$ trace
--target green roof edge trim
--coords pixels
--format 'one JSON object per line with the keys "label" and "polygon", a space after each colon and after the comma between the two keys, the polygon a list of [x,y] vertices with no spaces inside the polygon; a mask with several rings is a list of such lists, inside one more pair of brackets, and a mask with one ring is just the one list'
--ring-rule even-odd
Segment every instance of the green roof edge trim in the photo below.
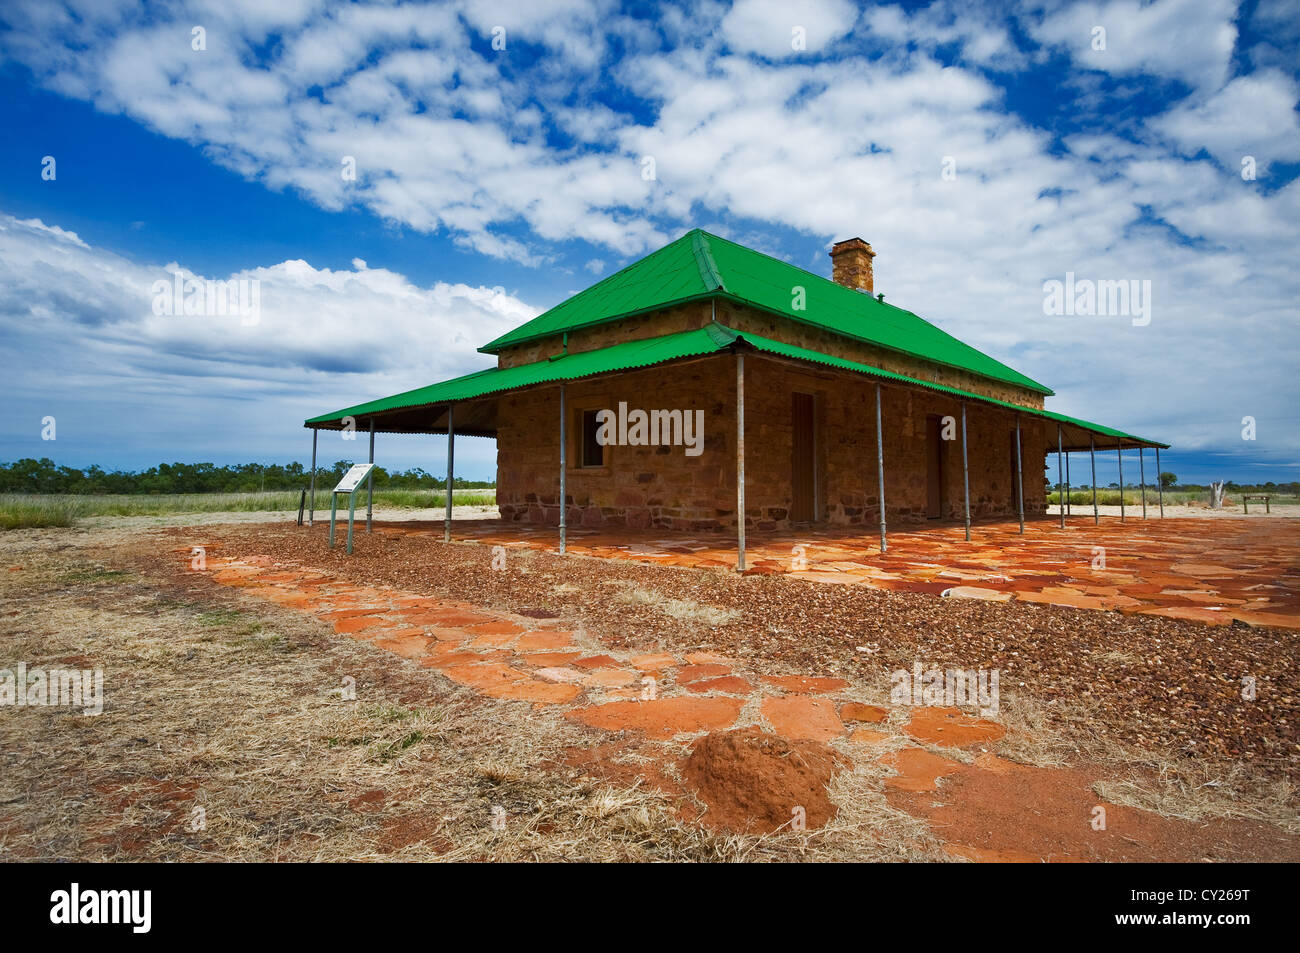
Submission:
{"label": "green roof edge trim", "polygon": [[591,351],[568,354],[510,368],[488,368],[466,375],[304,420],[304,426],[339,424],[345,416],[362,417],[474,399],[498,393],[625,370],[633,370],[687,358],[720,353],[741,343],[762,352],[856,372],[869,376],[930,390],[1068,424],[1090,432],[1168,449],[1168,444],[1048,410],[1041,410],[915,378],[746,332],[741,332],[714,322],[703,327],[647,339],[634,340]]}
{"label": "green roof edge trim", "polygon": [[[685,297],[621,315],[619,319],[632,317],[700,300],[723,299],[781,317],[805,326],[826,330],[822,325],[800,319],[770,308],[721,288],[717,291],[706,292]],[[1020,380],[1008,380],[1002,377],[995,377],[935,358],[921,355],[862,337],[849,334],[842,335],[857,340],[893,353],[921,358],[939,366],[946,367],[1038,392],[1046,396],[1056,396],[1055,390],[1015,371]],[[610,319],[603,318],[570,327],[568,331],[580,330],[608,323]],[[497,353],[490,350],[491,344],[476,349],[480,353]],[[535,341],[553,335],[545,334],[526,340]],[[511,343],[527,343],[523,341]]]}
{"label": "green roof edge trim", "polygon": [[714,327],[707,326],[653,338],[629,341],[596,350],[565,354],[509,368],[487,368],[470,374],[366,402],[306,420],[304,426],[339,423],[344,417],[373,416],[391,411],[446,404],[534,386],[576,379],[621,370],[630,370],[680,359],[715,353],[732,342],[721,343]]}

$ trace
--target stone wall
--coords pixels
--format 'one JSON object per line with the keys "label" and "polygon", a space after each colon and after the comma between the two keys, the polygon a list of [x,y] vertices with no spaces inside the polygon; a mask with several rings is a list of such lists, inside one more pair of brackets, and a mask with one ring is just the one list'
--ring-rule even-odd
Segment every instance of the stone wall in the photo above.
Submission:
{"label": "stone wall", "polygon": [[[746,362],[746,453],[747,522],[760,528],[786,528],[788,519],[792,442],[791,393],[797,391],[815,396],[816,509],[821,519],[834,525],[879,524],[874,383],[751,357]],[[961,519],[964,514],[959,400],[918,389],[881,386],[886,512],[889,523],[926,520],[926,417],[953,417],[956,440],[944,442],[942,519]],[[1015,515],[1016,510],[1013,453],[1014,413],[973,403],[967,406],[968,452],[972,518]],[[1022,418],[1022,460],[1026,515],[1044,513],[1046,501],[1042,466],[1046,444],[1045,423],[1034,417]]]}
{"label": "stone wall", "polygon": [[[569,435],[567,486],[569,525],[655,527],[693,531],[735,528],[735,356],[728,354],[568,385]],[[865,378],[797,366],[751,354],[746,357],[746,522],[751,528],[788,528],[793,438],[791,403],[794,391],[814,395],[817,511],[821,521],[836,525],[879,525],[874,384]],[[926,515],[926,417],[955,417],[957,439],[945,446],[943,518],[961,519],[963,512],[959,401],[938,393],[888,386],[882,388],[887,516],[890,524],[923,521]],[[498,447],[498,499],[503,519],[558,523],[559,425],[558,387],[546,387],[500,400]],[[579,465],[581,411],[616,407],[625,400],[631,409],[704,410],[703,453],[691,458],[681,446],[605,447],[603,465],[586,470]],[[1011,454],[1014,413],[973,403],[967,406],[972,517],[1015,515]],[[1050,438],[1046,421],[1028,417],[1022,420],[1022,453],[1026,514],[1045,512],[1044,454]]]}
{"label": "stone wall", "polygon": [[[596,527],[610,523],[642,528],[653,526],[685,530],[718,529],[735,523],[734,359],[728,355],[623,374],[610,379],[567,384],[568,439],[566,481],[569,524]],[[558,524],[559,432],[559,390],[552,386],[501,399],[499,409],[497,502],[503,519]],[[616,409],[620,401],[628,401],[629,409],[704,410],[703,448],[700,456],[688,456],[682,446],[609,446],[604,449],[604,465],[595,469],[580,467],[580,423],[583,410]]]}

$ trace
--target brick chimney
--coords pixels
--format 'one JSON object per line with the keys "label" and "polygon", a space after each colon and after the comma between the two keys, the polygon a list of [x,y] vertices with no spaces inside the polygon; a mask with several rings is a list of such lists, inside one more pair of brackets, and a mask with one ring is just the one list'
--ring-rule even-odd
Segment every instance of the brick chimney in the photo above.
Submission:
{"label": "brick chimney", "polygon": [[870,294],[873,293],[873,275],[872,260],[875,254],[868,243],[856,237],[835,243],[830,252],[833,268],[833,280],[841,285]]}

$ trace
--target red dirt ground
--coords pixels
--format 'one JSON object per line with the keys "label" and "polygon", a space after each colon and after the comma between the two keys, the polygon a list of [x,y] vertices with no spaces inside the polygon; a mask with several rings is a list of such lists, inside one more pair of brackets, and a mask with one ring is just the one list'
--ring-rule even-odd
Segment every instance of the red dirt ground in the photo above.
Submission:
{"label": "red dirt ground", "polygon": [[798,822],[810,829],[821,827],[835,815],[837,809],[827,796],[827,786],[844,760],[824,744],[802,740],[791,740],[754,727],[706,735],[694,744],[681,773],[709,809],[701,821],[718,829],[767,833],[789,826],[800,808],[803,812]]}
{"label": "red dirt ground", "polygon": [[[825,823],[835,811],[824,790],[838,764],[847,763],[824,743],[833,740],[869,745],[900,736],[885,719],[889,711],[841,696],[853,687],[848,680],[816,673],[774,675],[713,652],[646,652],[649,647],[613,648],[589,634],[560,630],[558,619],[540,619],[422,595],[400,589],[360,586],[307,565],[260,554],[249,557],[208,556],[208,573],[215,583],[241,587],[250,595],[316,614],[339,631],[412,659],[486,696],[563,708],[569,718],[605,732],[614,744],[637,744],[639,739],[695,741],[682,773],[709,808],[709,822],[733,829],[771,830],[790,821],[792,807],[804,807],[809,829]],[[981,860],[1197,859],[1203,855],[1226,859],[1295,859],[1299,840],[1264,824],[1220,821],[1203,824],[1167,820],[1146,812],[1109,805],[1107,830],[1094,832],[1088,820],[1099,800],[1090,787],[1100,774],[1081,767],[1065,770],[1027,767],[984,754],[971,766],[910,744],[879,759],[896,772],[883,785],[891,803],[927,821],[955,856]],[[901,730],[905,736],[933,746],[964,747],[993,744],[1006,729],[996,722],[944,708],[913,708]],[[657,767],[643,774],[648,783],[674,787]],[[742,710],[753,702],[759,723],[740,726]],[[671,758],[672,747],[638,749]],[[188,565],[189,547],[182,547],[177,558]],[[645,673],[653,671],[658,679],[647,687]],[[853,727],[864,720],[882,730]]]}
{"label": "red dirt ground", "polygon": [[[936,755],[914,761],[917,784],[887,784],[890,802],[928,821],[934,833],[945,840],[951,853],[971,860],[1051,862],[1164,860],[1193,862],[1211,858],[1223,861],[1282,861],[1295,859],[1295,842],[1273,825],[1246,821],[1175,821],[1147,812],[1102,802],[1091,788],[1096,771],[1027,767],[988,754],[979,756],[973,765],[940,764]],[[943,780],[936,789],[920,783],[920,777],[943,772]],[[1094,810],[1104,806],[1105,830],[1094,830]]]}

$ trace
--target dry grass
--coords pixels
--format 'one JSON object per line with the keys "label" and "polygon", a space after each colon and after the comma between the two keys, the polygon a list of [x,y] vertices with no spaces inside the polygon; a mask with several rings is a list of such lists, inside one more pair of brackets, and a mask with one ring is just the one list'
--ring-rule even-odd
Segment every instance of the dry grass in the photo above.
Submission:
{"label": "dry grass", "polygon": [[998,754],[1010,760],[1037,767],[1063,767],[1089,754],[1112,753],[1118,749],[1110,742],[1093,741],[1087,752],[1079,739],[1087,736],[1085,728],[1099,706],[1094,700],[1082,697],[1064,701],[1058,699],[1047,705],[1026,694],[1002,690],[1000,694],[998,720],[1007,727],[1007,735],[999,742]]}
{"label": "dry grass", "polygon": [[1130,652],[1119,650],[1113,650],[1109,651],[1091,653],[1098,661],[1114,665],[1131,666],[1139,664],[1142,660],[1136,655]]}
{"label": "dry grass", "polygon": [[657,591],[623,582],[614,595],[614,600],[623,604],[649,606],[668,616],[688,624],[698,624],[711,627],[728,624],[739,618],[741,613],[734,609],[724,609],[698,603],[694,601],[669,597]]}
{"label": "dry grass", "polygon": [[[310,618],[220,592],[173,593],[153,583],[74,560],[53,559],[2,580],[6,604],[21,609],[20,621],[6,619],[5,662],[52,667],[69,658],[105,670],[105,713],[95,718],[56,709],[15,708],[0,723],[0,856],[10,859],[256,860],[431,859],[681,859],[683,851],[724,860],[730,848],[696,831],[676,830],[670,813],[653,794],[574,782],[567,772],[538,767],[583,740],[579,730],[520,705],[497,703],[446,687],[438,677],[359,641],[334,636]],[[506,810],[506,831],[492,830],[492,808]],[[206,810],[206,829],[190,831],[196,806]],[[342,698],[347,675],[356,679],[356,701]]]}
{"label": "dry grass", "polygon": [[996,751],[1003,758],[1038,767],[1062,767],[1081,762],[1102,766],[1115,776],[1092,785],[1098,796],[1111,803],[1150,811],[1167,818],[1197,821],[1212,818],[1257,820],[1272,823],[1290,833],[1300,833],[1300,798],[1289,780],[1268,780],[1238,763],[1210,762],[1197,758],[1180,757],[1177,753],[1126,745],[1091,734],[1085,729],[1098,703],[1082,698],[1045,705],[1026,695],[1002,692],[999,718],[1009,730]]}
{"label": "dry grass", "polygon": [[1197,761],[1177,761],[1148,756],[1140,760],[1131,752],[1127,765],[1131,775],[1111,781],[1098,781],[1093,787],[1097,794],[1110,803],[1146,810],[1167,818],[1196,821],[1212,818],[1256,820],[1271,823],[1292,834],[1300,834],[1300,799],[1294,786],[1285,780],[1262,783],[1238,765],[1210,765]]}
{"label": "dry grass", "polygon": [[[249,513],[293,513],[302,501],[297,490],[231,493],[121,494],[0,494],[0,530],[30,528],[69,527],[94,517],[153,516],[180,514]],[[377,509],[423,509],[444,507],[446,498],[443,491],[381,488],[374,491],[374,503]],[[452,493],[455,506],[495,506],[495,490],[458,488]],[[330,507],[329,492],[318,487],[316,498],[318,510],[327,520]]]}

